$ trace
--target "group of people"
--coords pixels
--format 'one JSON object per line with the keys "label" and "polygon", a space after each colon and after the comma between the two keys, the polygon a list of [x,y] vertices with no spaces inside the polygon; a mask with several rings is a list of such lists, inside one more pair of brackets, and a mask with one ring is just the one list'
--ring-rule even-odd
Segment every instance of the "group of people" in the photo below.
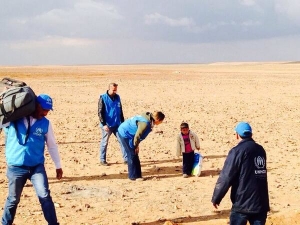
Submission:
{"label": "group of people", "polygon": [[[55,225],[59,224],[57,219],[54,205],[50,193],[47,175],[44,165],[45,159],[44,154],[45,144],[56,167],[56,178],[61,179],[63,175],[59,154],[52,127],[50,122],[46,117],[49,111],[53,109],[52,98],[44,93],[36,97],[36,110],[29,116],[7,124],[4,129],[6,137],[5,142],[5,152],[7,165],[8,193],[2,216],[2,225],[12,225],[23,188],[27,180],[31,181],[34,187],[41,205],[44,216],[49,225]],[[266,223],[267,213],[270,209],[269,202],[267,176],[266,153],[263,147],[255,142],[252,136],[252,129],[249,123],[241,122],[235,127],[236,137],[240,142],[230,150],[216,184],[212,198],[213,207],[217,208],[230,187],[232,206],[230,220],[230,225],[246,225],[248,220],[251,225],[262,225]],[[98,113],[102,135],[100,146],[100,165],[109,166],[106,157],[108,142],[111,135],[115,135],[120,144],[124,164],[128,164],[128,179],[133,180],[143,180],[139,155],[139,143],[144,140],[152,130],[154,125],[160,125],[166,116],[160,111],[142,113],[125,120],[120,97],[117,93],[118,84],[110,83],[107,92],[99,96]],[[180,126],[180,134],[178,135],[176,152],[177,156],[182,155],[182,171],[184,179],[190,176],[192,171],[195,151],[200,149],[199,137],[189,129],[188,123],[184,122]]]}
{"label": "group of people", "polygon": [[102,136],[100,144],[100,165],[107,166],[109,165],[106,160],[106,156],[109,137],[114,134],[119,142],[123,157],[124,163],[128,165],[128,176],[130,180],[143,180],[139,155],[139,145],[141,141],[145,139],[152,130],[154,125],[158,125],[162,123],[165,117],[163,113],[159,111],[152,112],[145,112],[130,118],[124,121],[123,111],[120,97],[117,93],[118,84],[114,83],[110,83],[107,91],[100,96],[98,104],[98,114],[100,122],[100,127],[102,132]]}
{"label": "group of people", "polygon": [[[245,122],[240,122],[235,126],[236,137],[239,142],[235,147],[230,150],[216,184],[212,198],[212,204],[217,209],[221,201],[231,187],[231,194],[232,208],[230,216],[230,225],[246,225],[248,220],[251,225],[261,225],[265,224],[267,217],[267,213],[270,209],[269,202],[267,176],[266,153],[263,147],[256,143],[252,137],[252,129],[249,123]],[[128,175],[130,180],[142,179],[141,167],[139,157],[139,143],[151,132],[153,125],[158,125],[163,121],[165,116],[162,112],[156,112],[152,113],[148,112],[129,118],[125,122],[120,97],[117,93],[117,83],[110,83],[107,92],[101,95],[99,99],[98,112],[102,133],[102,137],[100,145],[100,164],[107,166],[106,156],[108,140],[113,132],[120,143],[120,147],[123,154],[124,163],[128,164]],[[183,177],[186,178],[191,175],[194,163],[194,157],[195,151],[200,151],[200,142],[197,134],[189,129],[189,123],[183,122],[180,126],[180,133],[177,138],[176,156],[182,155],[182,169]]]}

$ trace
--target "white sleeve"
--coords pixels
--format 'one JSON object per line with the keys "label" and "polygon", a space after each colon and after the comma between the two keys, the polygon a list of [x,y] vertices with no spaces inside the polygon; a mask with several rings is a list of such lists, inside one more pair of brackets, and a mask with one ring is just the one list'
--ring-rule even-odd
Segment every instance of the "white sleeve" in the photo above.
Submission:
{"label": "white sleeve", "polygon": [[7,122],[7,123],[0,125],[0,129],[3,128],[8,127],[10,124],[10,122]]}
{"label": "white sleeve", "polygon": [[60,157],[59,154],[58,149],[54,135],[53,129],[51,124],[49,120],[49,122],[48,133],[44,136],[46,136],[46,143],[48,150],[49,153],[55,165],[56,169],[62,168],[61,167]]}

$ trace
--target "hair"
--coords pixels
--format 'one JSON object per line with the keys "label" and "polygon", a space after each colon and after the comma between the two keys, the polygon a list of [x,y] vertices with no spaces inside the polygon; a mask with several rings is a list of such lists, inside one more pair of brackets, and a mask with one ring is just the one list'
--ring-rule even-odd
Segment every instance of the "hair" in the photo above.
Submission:
{"label": "hair", "polygon": [[183,128],[189,128],[189,127],[188,123],[184,122],[182,122],[180,126],[181,130]]}
{"label": "hair", "polygon": [[252,132],[245,132],[243,136],[242,136],[238,134],[241,138],[241,139],[252,138]]}
{"label": "hair", "polygon": [[108,87],[109,90],[111,86],[116,87],[119,85],[115,83],[110,83]]}
{"label": "hair", "polygon": [[160,111],[156,111],[152,113],[153,120],[154,119],[159,121],[163,121],[165,117],[165,115]]}

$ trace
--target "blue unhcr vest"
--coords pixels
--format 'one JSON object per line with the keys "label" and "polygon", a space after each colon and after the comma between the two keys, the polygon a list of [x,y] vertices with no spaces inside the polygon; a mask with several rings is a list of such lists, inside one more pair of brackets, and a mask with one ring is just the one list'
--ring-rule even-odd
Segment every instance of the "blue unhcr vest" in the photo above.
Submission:
{"label": "blue unhcr vest", "polygon": [[134,148],[133,142],[135,134],[138,128],[137,123],[139,122],[143,122],[147,123],[147,127],[145,131],[143,133],[140,138],[140,141],[144,140],[152,130],[150,121],[143,117],[144,116],[137,115],[126,120],[119,126],[118,131],[119,135],[125,138],[129,139],[129,144],[131,148]]}
{"label": "blue unhcr vest", "polygon": [[119,95],[116,94],[115,97],[114,101],[111,99],[107,93],[101,95],[104,102],[105,112],[105,117],[106,123],[108,126],[109,127],[116,127],[120,125],[121,121],[121,101]]}
{"label": "blue unhcr vest", "polygon": [[[43,164],[45,160],[44,155],[45,144],[46,138],[45,136],[48,131],[49,120],[44,117],[44,118],[38,120],[29,128],[28,138],[26,138],[27,134],[27,130],[23,121],[23,118],[11,123],[9,127],[5,128],[6,137],[5,150],[6,159],[8,165],[21,166],[35,166],[39,164]],[[16,126],[18,131],[16,131]]]}

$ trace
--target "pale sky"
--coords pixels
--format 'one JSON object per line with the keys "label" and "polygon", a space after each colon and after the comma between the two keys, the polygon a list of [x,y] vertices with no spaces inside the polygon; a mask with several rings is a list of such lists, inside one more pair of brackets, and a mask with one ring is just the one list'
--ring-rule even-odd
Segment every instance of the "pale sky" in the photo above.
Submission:
{"label": "pale sky", "polygon": [[149,0],[53,0],[49,1],[33,0],[0,0],[0,65],[76,65],[99,64],[184,63],[244,62],[281,61],[300,61],[300,0]]}

